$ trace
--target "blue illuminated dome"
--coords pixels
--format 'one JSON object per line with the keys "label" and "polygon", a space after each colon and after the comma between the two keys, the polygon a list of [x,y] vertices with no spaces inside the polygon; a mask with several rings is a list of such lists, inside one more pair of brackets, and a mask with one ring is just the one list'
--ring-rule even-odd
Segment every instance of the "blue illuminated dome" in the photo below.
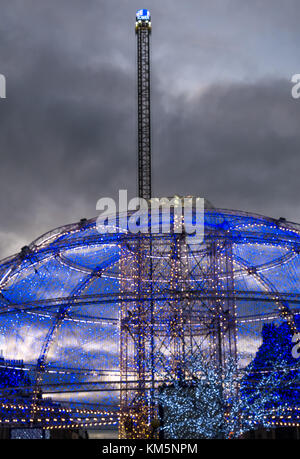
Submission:
{"label": "blue illuminated dome", "polygon": [[[83,425],[82,414],[93,417],[92,425],[116,421],[115,413],[120,402],[120,320],[123,310],[131,311],[126,320],[134,333],[134,319],[136,299],[136,257],[139,240],[137,235],[128,233],[121,228],[110,234],[99,234],[95,218],[61,227],[40,237],[16,255],[2,261],[0,267],[0,348],[3,354],[2,366],[9,365],[26,373],[26,377],[17,376],[26,386],[17,400],[24,409],[22,415],[25,425],[33,415],[30,407],[32,394],[37,390],[44,401],[51,397],[51,404],[56,403],[56,410],[71,410],[67,421],[61,422],[62,414],[56,417],[58,423]],[[208,317],[216,302],[227,301],[234,313],[237,352],[243,367],[258,357],[268,325],[272,325],[272,332],[275,337],[274,327],[284,331],[289,348],[286,352],[290,355],[293,326],[299,329],[300,299],[300,225],[238,211],[206,209],[204,240],[197,245],[185,246],[171,260],[169,247],[174,247],[173,235],[165,236],[154,234],[151,256],[145,263],[157,267],[157,272],[151,282],[151,300],[155,305],[153,328],[158,343],[165,327],[169,326],[168,308],[175,298],[188,298],[193,321],[189,331],[205,353],[211,344],[202,330],[208,326]],[[5,408],[10,388],[0,388],[1,419],[16,417],[16,413],[9,414]],[[176,269],[177,258],[187,274],[172,284]],[[212,252],[218,261],[217,288],[211,270]],[[170,336],[166,332],[161,353],[170,347]],[[44,409],[40,411],[51,427],[52,422]],[[129,345],[126,349],[130,369],[131,349]],[[161,374],[162,366],[157,363],[156,371]],[[103,422],[103,408],[107,414]]]}

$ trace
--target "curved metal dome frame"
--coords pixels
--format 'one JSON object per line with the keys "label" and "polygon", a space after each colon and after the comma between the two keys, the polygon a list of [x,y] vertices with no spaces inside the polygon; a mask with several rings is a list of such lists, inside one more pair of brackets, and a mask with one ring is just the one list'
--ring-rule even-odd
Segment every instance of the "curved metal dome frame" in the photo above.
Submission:
{"label": "curved metal dome frame", "polygon": [[[0,263],[0,333],[5,360],[2,365],[26,371],[32,383],[21,397],[15,385],[14,396],[8,396],[13,387],[0,389],[1,420],[8,425],[20,426],[39,425],[48,428],[68,426],[98,426],[117,423],[119,418],[119,404],[127,393],[135,393],[141,373],[128,374],[133,357],[123,367],[125,347],[129,346],[128,341],[136,324],[133,319],[128,320],[128,311],[136,311],[136,304],[150,304],[150,298],[156,304],[182,304],[184,297],[195,309],[221,300],[227,312],[231,307],[235,333],[224,346],[234,346],[244,365],[254,358],[262,342],[261,334],[264,323],[288,324],[291,334],[296,333],[300,309],[300,225],[281,219],[277,220],[256,214],[222,209],[206,209],[204,246],[196,252],[180,252],[179,258],[187,260],[187,276],[171,284],[172,272],[178,272],[178,266],[170,262],[171,235],[135,235],[121,231],[109,234],[98,234],[96,218],[60,227],[41,236],[14,256],[7,258]],[[151,253],[152,261],[157,264],[158,277],[147,279],[144,295],[137,294],[134,267],[141,240],[159,247],[169,247],[165,256],[161,248]],[[212,275],[206,259],[214,243],[220,264],[219,272]],[[199,324],[194,323],[189,332],[194,333]],[[204,340],[203,329],[195,341]],[[166,319],[158,312],[162,324]],[[45,396],[51,396],[51,401],[45,402]],[[219,290],[215,290],[216,274]],[[150,390],[145,381],[144,392]],[[228,320],[226,332],[230,329]]]}

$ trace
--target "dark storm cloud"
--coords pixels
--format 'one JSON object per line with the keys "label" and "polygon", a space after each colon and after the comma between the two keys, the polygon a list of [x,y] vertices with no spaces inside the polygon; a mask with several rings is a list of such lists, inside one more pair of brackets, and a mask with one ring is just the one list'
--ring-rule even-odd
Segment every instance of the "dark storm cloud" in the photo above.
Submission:
{"label": "dark storm cloud", "polygon": [[[69,0],[12,0],[8,3],[2,0],[0,31],[0,71],[7,77],[7,100],[0,100],[0,144],[1,160],[0,183],[1,198],[0,255],[7,255],[46,231],[85,216],[94,216],[97,199],[103,196],[116,196],[119,188],[127,188],[133,197],[136,186],[136,116],[134,12],[141,6],[139,1]],[[300,103],[290,97],[290,75],[300,72],[299,64],[297,2],[261,1],[252,2],[227,0],[209,2],[166,0],[165,2],[149,1],[154,23],[152,51],[154,191],[156,195],[192,194],[208,197],[216,206],[254,211],[300,221],[298,173],[300,137],[299,132]]]}
{"label": "dark storm cloud", "polygon": [[243,209],[269,214],[275,217],[284,216],[294,220],[300,220],[299,189],[299,158],[300,144],[299,121],[299,106],[290,98],[288,82],[271,80],[249,84],[238,84],[223,86],[212,86],[203,95],[188,101],[180,98],[174,106],[178,108],[166,117],[165,125],[161,125],[159,144],[161,163],[157,169],[164,171],[165,181],[162,173],[157,179],[162,193],[167,193],[172,183],[172,193],[195,194],[207,197],[217,206],[228,208]]}

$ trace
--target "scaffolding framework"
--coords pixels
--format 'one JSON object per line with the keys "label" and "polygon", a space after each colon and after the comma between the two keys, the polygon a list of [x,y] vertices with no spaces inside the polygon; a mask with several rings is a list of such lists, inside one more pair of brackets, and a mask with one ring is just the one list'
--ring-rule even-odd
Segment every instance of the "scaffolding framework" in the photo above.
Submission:
{"label": "scaffolding framework", "polygon": [[[186,363],[199,353],[222,368],[228,362],[228,358],[237,359],[237,328],[234,296],[227,296],[228,291],[234,293],[231,241],[216,237],[215,233],[207,234],[205,242],[198,246],[188,245],[185,234],[175,233],[173,225],[169,234],[145,236],[136,240],[135,244],[131,244],[132,260],[121,261],[120,271],[122,278],[122,296],[126,298],[131,293],[135,292],[137,301],[132,303],[127,301],[122,303],[121,314],[120,364],[121,384],[121,410],[120,433],[121,438],[146,438],[152,435],[151,422],[158,416],[154,393],[165,379],[171,377],[181,379],[185,377]],[[214,292],[208,298],[199,300],[196,293],[203,291]],[[148,250],[151,239],[151,251]]]}

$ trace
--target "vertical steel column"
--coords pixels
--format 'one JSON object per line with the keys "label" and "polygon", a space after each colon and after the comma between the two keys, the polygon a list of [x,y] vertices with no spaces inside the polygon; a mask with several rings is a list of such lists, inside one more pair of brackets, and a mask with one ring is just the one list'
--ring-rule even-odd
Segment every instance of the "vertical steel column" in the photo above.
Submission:
{"label": "vertical steel column", "polygon": [[227,360],[230,358],[236,361],[237,357],[236,328],[236,314],[234,296],[234,286],[232,256],[232,244],[230,240],[223,240],[220,238],[212,241],[209,254],[210,255],[211,275],[212,303],[212,327],[210,335],[211,343],[210,356],[221,369],[225,368]]}

